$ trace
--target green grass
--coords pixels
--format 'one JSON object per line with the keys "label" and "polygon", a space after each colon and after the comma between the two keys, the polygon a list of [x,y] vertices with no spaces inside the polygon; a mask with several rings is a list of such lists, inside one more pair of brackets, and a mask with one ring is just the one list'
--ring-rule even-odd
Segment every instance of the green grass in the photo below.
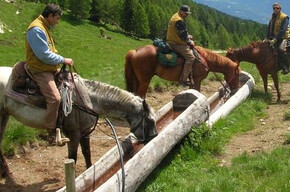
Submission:
{"label": "green grass", "polygon": [[290,188],[290,175],[288,174],[290,170],[290,149],[281,147],[276,149],[270,153],[261,152],[254,156],[250,156],[245,153],[233,159],[231,167],[223,167],[219,165],[220,161],[217,157],[223,153],[223,147],[233,135],[253,129],[256,120],[267,115],[265,111],[267,104],[268,96],[262,95],[261,91],[254,91],[251,97],[234,110],[235,111],[225,118],[220,120],[210,129],[205,126],[196,127],[192,129],[191,133],[170,153],[150,175],[137,191],[144,192],[150,191],[159,192],[171,192],[180,191],[184,192],[201,191],[221,191],[225,192],[240,191],[288,191]]}

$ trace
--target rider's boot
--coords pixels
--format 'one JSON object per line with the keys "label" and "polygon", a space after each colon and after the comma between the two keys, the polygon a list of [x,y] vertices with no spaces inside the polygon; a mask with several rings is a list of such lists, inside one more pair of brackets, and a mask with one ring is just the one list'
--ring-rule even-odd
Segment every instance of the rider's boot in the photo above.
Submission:
{"label": "rider's boot", "polygon": [[48,142],[50,145],[54,145],[63,146],[70,141],[69,139],[63,136],[62,135],[60,129],[61,128],[58,128],[54,129],[49,129],[47,130],[48,134]]}
{"label": "rider's boot", "polygon": [[56,135],[55,140],[57,145],[59,146],[63,146],[70,141],[70,139],[66,137],[64,137],[61,133],[60,128],[56,128]]}
{"label": "rider's boot", "polygon": [[188,78],[192,68],[192,65],[187,63],[186,65],[185,63],[183,69],[182,74],[180,80],[180,84],[184,86],[189,86]]}

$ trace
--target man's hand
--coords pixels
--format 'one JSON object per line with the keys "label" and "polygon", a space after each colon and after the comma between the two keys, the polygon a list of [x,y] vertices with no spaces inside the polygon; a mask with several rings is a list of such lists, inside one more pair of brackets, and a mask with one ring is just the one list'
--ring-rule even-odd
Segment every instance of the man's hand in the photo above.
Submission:
{"label": "man's hand", "polygon": [[192,49],[195,45],[194,41],[190,41],[188,44],[188,46]]}
{"label": "man's hand", "polygon": [[269,45],[272,47],[277,41],[276,39],[273,39],[269,41]]}
{"label": "man's hand", "polygon": [[63,63],[70,66],[73,66],[74,62],[71,58],[64,58],[64,59]]}
{"label": "man's hand", "polygon": [[271,41],[269,39],[265,38],[265,40],[264,38],[262,42],[264,42]]}

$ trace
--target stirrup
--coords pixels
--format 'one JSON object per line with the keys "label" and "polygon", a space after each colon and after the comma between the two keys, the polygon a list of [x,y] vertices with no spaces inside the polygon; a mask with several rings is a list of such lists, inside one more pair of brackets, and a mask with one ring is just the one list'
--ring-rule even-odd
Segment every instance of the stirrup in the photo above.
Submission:
{"label": "stirrup", "polygon": [[70,139],[66,137],[62,137],[61,135],[60,128],[56,128],[56,145],[59,146],[63,146],[70,141]]}

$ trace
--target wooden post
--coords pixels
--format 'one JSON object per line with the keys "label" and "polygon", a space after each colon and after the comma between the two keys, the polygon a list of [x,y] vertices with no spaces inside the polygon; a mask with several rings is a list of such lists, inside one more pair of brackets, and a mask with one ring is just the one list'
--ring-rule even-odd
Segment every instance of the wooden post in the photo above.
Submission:
{"label": "wooden post", "polygon": [[65,173],[66,187],[66,191],[69,192],[76,192],[75,181],[75,163],[73,159],[66,159],[65,162]]}

